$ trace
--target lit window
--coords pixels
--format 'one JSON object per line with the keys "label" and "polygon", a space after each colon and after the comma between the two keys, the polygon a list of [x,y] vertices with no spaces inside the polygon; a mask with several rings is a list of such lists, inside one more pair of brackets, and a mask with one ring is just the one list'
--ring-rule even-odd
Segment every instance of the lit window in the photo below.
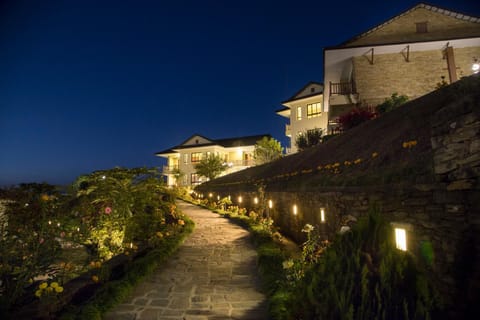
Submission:
{"label": "lit window", "polygon": [[403,251],[406,251],[407,249],[406,234],[406,230],[402,228],[395,228],[395,240],[397,249],[399,249]]}
{"label": "lit window", "polygon": [[297,107],[297,120],[302,120],[302,107]]}
{"label": "lit window", "polygon": [[202,153],[200,152],[196,152],[191,154],[191,162],[194,163],[200,162],[202,158]]}
{"label": "lit window", "polygon": [[307,104],[307,118],[309,119],[311,118],[320,116],[322,112],[321,103],[319,102],[317,103]]}
{"label": "lit window", "polygon": [[192,173],[191,176],[191,184],[193,185],[200,184],[201,182],[200,176],[198,174],[194,173]]}

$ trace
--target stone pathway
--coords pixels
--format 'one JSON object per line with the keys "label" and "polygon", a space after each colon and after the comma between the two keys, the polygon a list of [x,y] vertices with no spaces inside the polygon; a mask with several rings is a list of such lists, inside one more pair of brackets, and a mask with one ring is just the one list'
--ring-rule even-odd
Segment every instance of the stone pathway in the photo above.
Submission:
{"label": "stone pathway", "polygon": [[130,297],[107,314],[103,319],[112,320],[166,319],[191,320],[218,320],[230,319],[263,320],[268,319],[266,303],[266,297],[261,292],[256,266],[257,255],[248,238],[250,234],[242,228],[231,223],[226,219],[209,211],[184,202],[178,202],[180,209],[194,221],[196,226],[193,232],[167,264],[163,266],[136,288]]}

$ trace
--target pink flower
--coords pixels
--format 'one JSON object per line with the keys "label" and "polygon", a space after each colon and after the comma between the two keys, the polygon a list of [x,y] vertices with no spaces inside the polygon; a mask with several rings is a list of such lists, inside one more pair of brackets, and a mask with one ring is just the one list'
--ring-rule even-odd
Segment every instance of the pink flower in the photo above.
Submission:
{"label": "pink flower", "polygon": [[44,241],[44,238],[40,238],[39,241],[40,244],[44,243],[45,239]]}
{"label": "pink flower", "polygon": [[60,234],[60,237],[63,238],[65,237],[65,232],[62,231]]}
{"label": "pink flower", "polygon": [[106,207],[105,210],[105,214],[107,214],[107,215],[111,213],[112,211],[113,210],[109,207]]}

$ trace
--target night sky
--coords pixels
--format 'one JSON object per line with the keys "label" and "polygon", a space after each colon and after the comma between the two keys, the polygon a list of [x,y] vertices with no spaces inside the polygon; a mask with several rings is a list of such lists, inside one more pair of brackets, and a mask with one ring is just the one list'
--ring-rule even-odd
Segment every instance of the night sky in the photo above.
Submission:
{"label": "night sky", "polygon": [[[275,114],[281,103],[310,81],[323,82],[323,48],[338,44],[414,6],[418,1],[283,1],[244,0],[240,1],[132,1],[71,0],[53,1],[38,1],[2,0],[0,6],[0,186],[26,182],[71,183],[78,175],[115,167],[162,166],[164,161],[153,154],[176,145],[196,133],[215,139],[268,133],[285,145],[284,127],[285,119]],[[430,4],[480,17],[480,3],[476,0],[437,0]]]}

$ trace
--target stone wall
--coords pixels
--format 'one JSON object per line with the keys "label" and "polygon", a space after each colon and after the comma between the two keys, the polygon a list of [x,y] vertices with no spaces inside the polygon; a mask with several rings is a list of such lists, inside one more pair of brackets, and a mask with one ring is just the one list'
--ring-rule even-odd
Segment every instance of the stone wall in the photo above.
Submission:
{"label": "stone wall", "polygon": [[[425,125],[430,127],[434,177],[430,182],[424,184],[367,186],[357,187],[317,187],[314,191],[310,191],[306,184],[298,186],[297,190],[285,192],[279,187],[271,188],[267,185],[262,193],[251,189],[230,187],[228,191],[218,192],[212,195],[223,197],[230,196],[234,204],[259,212],[263,208],[265,214],[271,216],[280,230],[300,244],[305,240],[305,234],[300,231],[307,222],[321,229],[322,238],[331,239],[343,228],[354,224],[358,218],[367,214],[373,208],[377,208],[384,218],[393,224],[403,226],[407,231],[407,250],[419,259],[422,259],[422,246],[427,243],[433,247],[434,257],[430,275],[439,285],[440,290],[447,304],[456,304],[450,309],[460,312],[479,297],[480,287],[480,113],[478,94],[462,99],[466,92],[478,92],[478,81],[457,83],[456,89],[448,92],[458,95],[458,99],[450,96],[450,102],[438,108],[430,118],[425,120]],[[262,208],[255,202],[255,198],[264,200]],[[325,221],[321,222],[320,215],[321,208],[325,214]],[[272,200],[272,208],[268,207],[268,200]],[[239,195],[243,199],[239,203]]]}
{"label": "stone wall", "polygon": [[[355,79],[359,96],[359,100],[365,104],[369,104],[376,105],[383,102],[385,98],[389,98],[395,92],[401,95],[407,95],[411,100],[436,89],[437,84],[441,82],[443,76],[446,82],[450,82],[447,67],[447,62],[441,49],[438,50],[422,51],[412,51],[409,55],[409,62],[407,62],[404,56],[401,52],[394,54],[386,54],[374,55],[372,65],[369,60],[370,56],[359,56],[353,58]],[[466,48],[454,48],[455,63],[457,67],[457,78],[459,79],[464,76],[468,76],[472,74],[471,69],[474,57],[480,57],[480,47],[468,47]]]}

